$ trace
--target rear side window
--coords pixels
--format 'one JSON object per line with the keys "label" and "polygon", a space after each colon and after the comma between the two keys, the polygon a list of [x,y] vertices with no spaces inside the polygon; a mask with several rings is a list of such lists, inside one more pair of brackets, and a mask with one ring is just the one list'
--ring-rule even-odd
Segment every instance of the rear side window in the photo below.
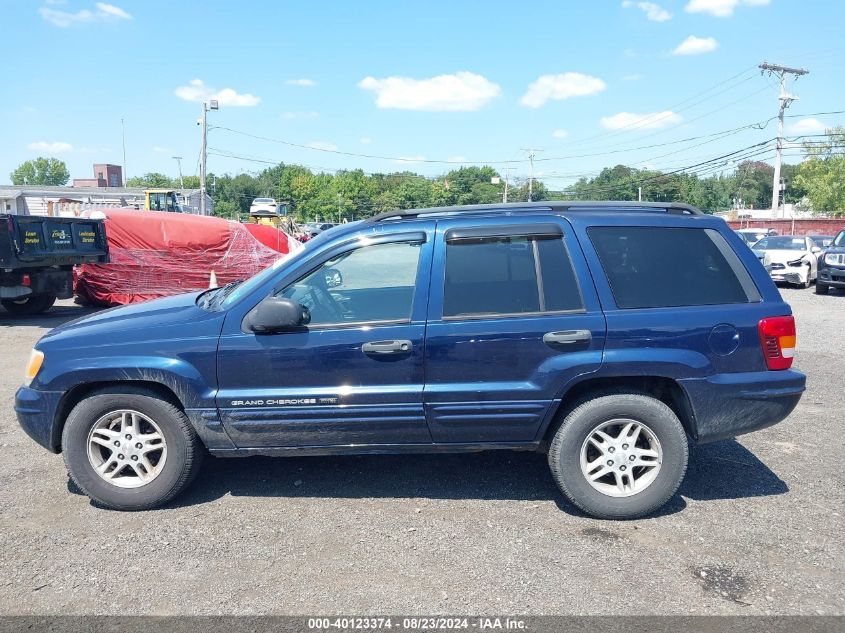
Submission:
{"label": "rear side window", "polygon": [[481,315],[504,315],[581,310],[583,305],[570,259],[560,238],[555,239],[526,236],[511,236],[448,241],[446,247],[443,317],[454,317]]}
{"label": "rear side window", "polygon": [[603,267],[618,307],[623,308],[650,308],[744,303],[760,300],[760,295],[742,263],[718,231],[708,229],[640,227],[592,227],[587,231]]}

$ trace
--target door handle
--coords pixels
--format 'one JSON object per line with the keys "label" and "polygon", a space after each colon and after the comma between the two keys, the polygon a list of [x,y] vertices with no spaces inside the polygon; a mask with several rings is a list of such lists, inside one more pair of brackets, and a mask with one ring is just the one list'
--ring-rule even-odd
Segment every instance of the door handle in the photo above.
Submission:
{"label": "door handle", "polygon": [[410,352],[412,348],[412,344],[410,340],[387,340],[383,341],[378,341],[363,343],[361,350],[366,354],[373,354],[377,355],[406,353]]}
{"label": "door handle", "polygon": [[564,331],[549,332],[543,335],[543,342],[547,345],[552,346],[581,344],[590,342],[592,338],[590,330],[568,330]]}

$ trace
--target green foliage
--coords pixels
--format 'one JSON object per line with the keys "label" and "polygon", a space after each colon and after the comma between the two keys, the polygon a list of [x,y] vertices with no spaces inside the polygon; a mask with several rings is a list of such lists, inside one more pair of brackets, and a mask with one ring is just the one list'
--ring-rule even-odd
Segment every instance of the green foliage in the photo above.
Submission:
{"label": "green foliage", "polygon": [[805,145],[805,150],[810,158],[799,165],[795,179],[796,185],[804,190],[814,213],[826,213],[839,217],[845,215],[845,153],[845,128],[837,127],[827,131],[827,138],[823,143]]}
{"label": "green foliage", "polygon": [[152,172],[139,177],[129,178],[126,182],[126,187],[149,188],[165,188],[178,187],[178,177],[175,182],[170,178],[162,173]]}
{"label": "green foliage", "polygon": [[69,181],[70,175],[64,162],[54,158],[39,157],[35,159],[27,161],[18,166],[10,175],[11,180],[13,185],[34,185],[63,186]]}

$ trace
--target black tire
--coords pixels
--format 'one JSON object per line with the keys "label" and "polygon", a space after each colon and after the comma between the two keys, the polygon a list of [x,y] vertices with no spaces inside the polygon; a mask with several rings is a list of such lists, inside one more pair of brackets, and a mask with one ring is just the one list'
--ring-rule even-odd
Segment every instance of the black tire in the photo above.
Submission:
{"label": "black tire", "polygon": [[42,313],[50,309],[56,301],[56,296],[52,294],[36,294],[19,300],[5,299],[0,302],[5,309],[12,314],[18,316],[27,316]]}
{"label": "black tire", "polygon": [[[100,505],[117,510],[145,510],[158,507],[168,502],[187,488],[199,472],[204,454],[203,448],[190,422],[179,408],[148,391],[125,386],[95,391],[74,407],[67,419],[62,436],[62,447],[65,464],[74,483],[88,496]],[[160,473],[148,483],[135,488],[122,488],[106,481],[96,473],[88,457],[89,434],[97,421],[109,413],[125,409],[137,411],[155,422],[161,430],[166,446],[167,456]]]}
{"label": "black tire", "polygon": [[817,280],[815,288],[815,293],[819,295],[827,295],[830,287],[828,285],[820,283]]}
{"label": "black tire", "polygon": [[[688,457],[688,441],[683,426],[671,408],[662,402],[648,395],[627,391],[623,392],[601,392],[582,400],[569,410],[553,437],[549,447],[548,460],[555,481],[567,499],[587,514],[600,519],[633,519],[651,514],[664,505],[676,492],[686,472]],[[580,463],[582,447],[595,428],[606,422],[619,418],[629,419],[646,425],[658,439],[663,454],[661,465],[654,480],[641,491],[626,497],[614,497],[603,493],[593,487],[582,472]]]}

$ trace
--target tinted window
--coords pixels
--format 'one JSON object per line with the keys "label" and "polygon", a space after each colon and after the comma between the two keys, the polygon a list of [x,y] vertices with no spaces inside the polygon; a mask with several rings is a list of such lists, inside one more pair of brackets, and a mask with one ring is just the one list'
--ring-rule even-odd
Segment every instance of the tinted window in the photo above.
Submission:
{"label": "tinted window", "polygon": [[421,243],[389,243],[362,247],[342,254],[326,262],[318,268],[282,291],[280,295],[296,300],[311,311],[311,326],[344,323],[410,320]]}
{"label": "tinted window", "polygon": [[521,237],[512,237],[459,240],[447,243],[446,256],[443,316],[516,314],[581,309],[581,300],[571,263],[560,239],[537,239]]}
{"label": "tinted window", "polygon": [[642,308],[743,303],[760,298],[744,266],[721,235],[715,230],[643,227],[592,227],[588,232],[603,267],[617,304],[621,308]]}

